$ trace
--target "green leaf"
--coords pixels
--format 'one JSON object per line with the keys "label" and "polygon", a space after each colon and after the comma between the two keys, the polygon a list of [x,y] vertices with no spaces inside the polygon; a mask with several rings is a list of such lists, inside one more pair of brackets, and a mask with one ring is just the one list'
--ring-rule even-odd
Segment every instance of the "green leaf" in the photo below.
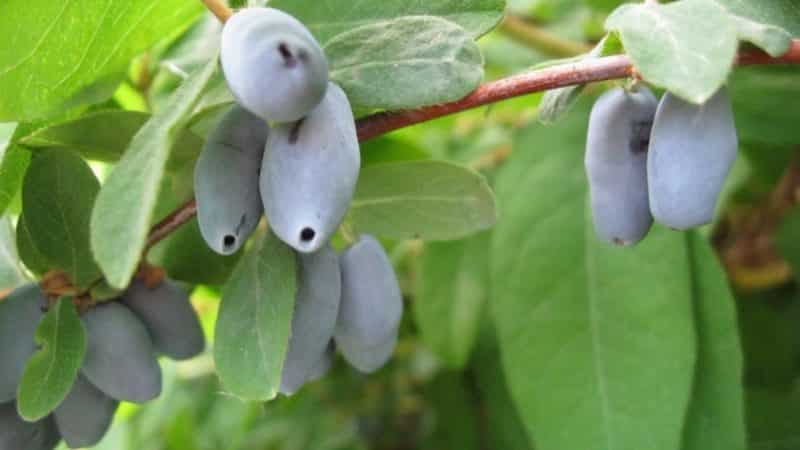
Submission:
{"label": "green leaf", "polygon": [[369,233],[384,237],[401,239],[414,238],[429,240],[447,240],[458,239],[479,231],[490,228],[496,221],[494,197],[484,177],[474,171],[449,163],[437,161],[421,161],[377,165],[364,168],[361,173],[349,216],[350,221],[357,232]]}
{"label": "green leaf", "polygon": [[644,241],[634,248],[615,248],[597,240],[587,209],[586,181],[582,166],[589,103],[580,101],[575,112],[554,127],[533,126],[517,136],[515,150],[497,180],[498,203],[504,217],[494,230],[491,254],[492,310],[498,331],[502,358],[512,395],[530,435],[535,436],[537,449],[650,450],[674,450],[680,447],[685,414],[692,387],[696,348],[686,240],[683,235],[655,227]]}
{"label": "green leaf", "polygon": [[[77,152],[86,159],[114,163],[120,159],[136,134],[151,118],[150,114],[134,111],[110,110],[89,113],[76,118],[52,124],[20,139],[20,144],[32,149],[41,149],[50,148],[69,149]],[[179,136],[172,148],[168,165],[169,169],[180,168],[197,159],[204,141],[185,129]]]}
{"label": "green leaf", "polygon": [[282,368],[288,347],[296,290],[296,263],[293,251],[271,233],[257,241],[240,262],[223,290],[222,301],[215,329],[214,359],[217,371],[225,388],[231,393],[244,399],[266,401],[275,397],[280,385]]}
{"label": "green leaf", "polygon": [[37,344],[40,348],[26,364],[18,391],[17,406],[20,416],[29,421],[36,421],[46,416],[60,404],[69,392],[77,376],[83,361],[86,348],[86,332],[70,297],[62,297],[43,317],[37,328],[35,338]]}
{"label": "green leaf", "polygon": [[486,436],[490,449],[533,450],[532,441],[528,435],[509,391],[506,375],[503,370],[500,358],[500,349],[497,342],[496,330],[491,320],[486,320],[484,324],[471,366],[471,370],[475,373],[476,388],[480,391],[482,406],[486,419]]}
{"label": "green leaf", "polygon": [[434,429],[432,434],[425,439],[421,446],[421,450],[439,450],[444,449],[481,450],[480,429],[480,419],[468,381],[462,372],[442,372],[431,383],[426,386],[426,402],[430,402],[434,423]]}
{"label": "green leaf", "polygon": [[752,388],[747,393],[747,411],[749,450],[796,450],[800,445],[800,432],[797,426],[800,421],[800,389],[788,390],[772,390],[760,388]]}
{"label": "green leaf", "polygon": [[51,0],[4,0],[0,5],[0,28],[3,32],[0,42],[0,121],[38,119],[70,106],[89,101],[99,101],[114,92],[107,87],[97,90],[97,81],[114,82],[126,69],[131,59],[165,37],[188,26],[203,10],[200,2],[180,0],[86,0],[55,2]]}
{"label": "green leaf", "polygon": [[606,21],[606,29],[619,32],[624,46],[638,70],[646,81],[666,89],[689,102],[700,104],[706,101],[723,85],[733,65],[738,45],[736,23],[724,8],[713,0],[684,0],[667,4],[650,3],[633,5],[627,4],[617,9]]}
{"label": "green leaf", "polygon": [[745,380],[748,386],[782,389],[790,389],[797,376],[798,362],[800,358],[800,329],[797,325],[800,321],[800,305],[797,301],[797,293],[793,287],[779,289],[774,289],[746,295],[740,294],[738,299],[739,323],[745,359]]}
{"label": "green leaf", "polygon": [[216,58],[197,72],[193,73],[175,93],[170,106],[159,111],[137,132],[125,154],[113,171],[99,193],[91,218],[91,242],[95,257],[110,284],[118,288],[124,288],[132,277],[144,248],[157,199],[161,180],[164,175],[170,150],[183,131],[194,108],[216,70],[217,64]]}
{"label": "green leaf", "polygon": [[90,167],[77,154],[67,151],[48,151],[34,158],[25,177],[23,188],[23,214],[25,218],[25,226],[35,247],[53,267],[65,271],[77,287],[86,287],[94,281],[101,278],[101,274],[93,259],[89,242],[89,220],[95,198],[99,190],[99,183]]}
{"label": "green leaf", "polygon": [[479,85],[483,77],[482,57],[479,48],[470,35],[457,25],[441,18],[426,16],[413,16],[372,23],[341,33],[326,43],[325,51],[330,63],[330,77],[341,85],[355,109],[405,109],[454,101],[464,97]]}
{"label": "green leaf", "polygon": [[367,167],[373,165],[391,163],[402,161],[429,160],[431,156],[413,140],[400,138],[390,134],[373,139],[361,143],[361,159],[362,167]]}
{"label": "green leaf", "polygon": [[0,123],[0,151],[4,151],[7,146],[11,143],[15,131],[17,127],[17,123]]}
{"label": "green leaf", "polygon": [[484,306],[488,297],[488,256],[489,232],[484,232],[464,240],[448,242],[433,242],[426,244],[418,271],[417,297],[414,303],[414,311],[417,325],[426,345],[451,369],[462,369],[468,361],[484,318]]}
{"label": "green leaf", "polygon": [[42,254],[36,246],[25,223],[24,213],[18,217],[16,232],[16,243],[20,258],[27,269],[35,275],[39,276],[44,274],[51,268],[51,264]]}
{"label": "green leaf", "polygon": [[548,125],[555,123],[566,115],[579,98],[583,91],[586,85],[576,85],[550,90],[543,94],[539,107],[539,113],[538,117],[541,123]]}
{"label": "green leaf", "polygon": [[0,216],[4,213],[16,195],[22,183],[23,178],[30,162],[30,152],[16,145],[15,141],[19,132],[25,128],[24,126],[19,126],[15,123],[8,124],[0,124]]}
{"label": "green leaf", "polygon": [[720,3],[726,6],[731,13],[750,19],[754,22],[776,26],[786,30],[795,36],[800,36],[800,4],[795,0],[719,0]]}
{"label": "green leaf", "polygon": [[477,37],[490,31],[501,20],[505,4],[504,0],[428,0],[421,2],[411,2],[404,0],[384,0],[377,2],[370,0],[334,0],[322,2],[315,0],[271,0],[269,6],[283,10],[295,16],[310,28],[314,35],[324,44],[338,34],[362,26],[406,16],[437,16],[457,23],[469,32],[472,37]]}
{"label": "green leaf", "polygon": [[[20,139],[40,128],[47,126],[50,121],[39,121],[15,124],[15,126],[7,124],[0,125],[6,129],[0,132],[0,169],[0,216],[15,201],[22,185],[24,176],[31,160],[31,151],[18,144]],[[73,117],[82,112],[78,109],[69,112],[62,117]]]}
{"label": "green leaf", "polygon": [[16,241],[10,218],[0,218],[0,289],[12,289],[20,285],[25,279],[20,266],[20,259],[18,255]]}
{"label": "green leaf", "polygon": [[683,450],[745,450],[747,446],[745,429],[743,371],[743,360],[737,322],[735,302],[728,286],[725,272],[721,267],[709,243],[696,232],[688,233],[691,272],[698,345],[694,385],[684,432]]}
{"label": "green leaf", "polygon": [[790,48],[792,39],[792,35],[785,30],[775,26],[763,24],[739,17],[734,16],[737,25],[738,35],[740,39],[751,43],[760,47],[770,55],[776,57],[784,55]]}

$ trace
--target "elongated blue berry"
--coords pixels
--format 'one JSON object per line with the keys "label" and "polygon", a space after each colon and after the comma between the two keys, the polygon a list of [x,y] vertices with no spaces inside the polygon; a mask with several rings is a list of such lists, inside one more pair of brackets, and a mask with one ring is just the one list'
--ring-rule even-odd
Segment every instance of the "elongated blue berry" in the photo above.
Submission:
{"label": "elongated blue berry", "polygon": [[648,232],[653,220],[650,212],[647,181],[647,156],[650,133],[658,101],[648,89],[642,88],[633,93],[618,88],[607,92],[596,101],[590,115],[585,158],[585,166],[589,182],[592,214],[596,234],[605,241],[619,245],[629,245],[640,241]]}
{"label": "elongated blue berry", "polygon": [[188,359],[199,355],[205,347],[205,341],[202,328],[196,312],[190,302],[188,294],[171,280],[165,280],[156,287],[148,288],[143,282],[135,280],[124,293],[122,301],[142,322],[148,330],[156,352],[176,360]]}
{"label": "elongated blue berry", "polygon": [[53,414],[59,433],[70,448],[82,448],[94,446],[102,439],[110,427],[114,414],[117,409],[119,402],[107,396],[82,376],[78,376],[71,390],[65,399],[56,409]]}
{"label": "elongated blue berry", "polygon": [[726,90],[723,88],[703,105],[694,105],[668,93],[661,100],[654,120],[648,157],[648,177],[650,206],[653,216],[657,221],[674,229],[683,230],[709,223],[713,220],[717,200],[737,155],[738,141],[731,104]]}
{"label": "elongated blue berry", "polygon": [[196,164],[194,175],[194,184],[199,228],[204,239],[210,248],[220,254],[229,255],[239,250],[256,228],[263,212],[263,208],[258,188],[259,172],[269,128],[265,121],[237,106],[233,106],[223,117],[218,125],[209,136]]}
{"label": "elongated blue berry", "polygon": [[317,42],[305,26],[293,17],[281,11],[271,8],[246,8],[233,15],[224,26],[221,43],[221,63],[228,86],[240,105],[265,120],[280,122],[290,122],[298,120],[307,115],[323,99],[328,81],[328,67],[324,53]]}
{"label": "elongated blue berry", "polygon": [[359,145],[350,105],[344,92],[332,82],[324,99],[304,120],[289,124],[282,124],[273,128],[267,140],[260,178],[260,189],[266,215],[272,231],[282,240],[299,252],[315,252],[328,242],[338,228],[349,208],[358,178],[360,163]]}
{"label": "elongated blue berry", "polygon": [[91,383],[107,395],[118,400],[142,403],[156,398],[161,393],[162,381],[161,370],[154,353],[151,339],[146,328],[130,310],[118,302],[109,302],[95,306],[82,317],[87,333],[87,348],[81,372]]}
{"label": "elongated blue berry", "polygon": [[51,416],[33,423],[22,420],[17,413],[16,403],[12,401],[0,405],[0,450],[53,450],[61,439]]}
{"label": "elongated blue berry", "polygon": [[369,373],[381,368],[390,357],[395,347],[403,308],[401,291],[392,265],[381,244],[373,237],[363,234],[358,242],[349,248],[341,255],[340,262],[342,277],[342,297],[334,336],[337,347],[349,363],[362,372]]}

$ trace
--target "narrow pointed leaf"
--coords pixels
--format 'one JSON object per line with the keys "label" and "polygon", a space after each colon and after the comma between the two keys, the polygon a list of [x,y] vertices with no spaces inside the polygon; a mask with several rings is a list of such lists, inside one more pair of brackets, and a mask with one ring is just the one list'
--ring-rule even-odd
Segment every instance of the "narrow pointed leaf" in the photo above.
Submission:
{"label": "narrow pointed leaf", "polygon": [[[126,110],[109,110],[89,113],[79,117],[57,122],[36,130],[19,140],[20,145],[33,149],[42,149],[53,148],[74,150],[86,159],[114,163],[120,159],[136,134],[150,119],[151,114]],[[186,129],[176,141],[170,155],[169,168],[180,168],[188,162],[195,160],[202,146],[202,140]]]}
{"label": "narrow pointed leaf", "polygon": [[281,374],[290,336],[296,289],[296,263],[293,251],[270,232],[265,237],[261,237],[241,260],[223,290],[219,316],[216,323],[214,355],[217,371],[225,388],[231,393],[246,400],[266,401],[275,397],[280,386]]}
{"label": "narrow pointed leaf", "polygon": [[35,339],[40,348],[31,358],[26,365],[18,391],[17,407],[21,416],[28,421],[36,421],[46,416],[60,404],[69,392],[82,364],[86,348],[86,332],[70,297],[62,297],[43,317],[36,331]]}
{"label": "narrow pointed leaf", "polygon": [[124,155],[111,174],[99,193],[91,218],[91,244],[96,259],[110,284],[118,288],[124,288],[132,277],[144,248],[157,200],[160,184],[165,172],[170,150],[184,129],[195,106],[205,90],[217,67],[217,60],[212,60],[207,65],[188,77],[170,100],[170,105],[160,110],[138,131]]}

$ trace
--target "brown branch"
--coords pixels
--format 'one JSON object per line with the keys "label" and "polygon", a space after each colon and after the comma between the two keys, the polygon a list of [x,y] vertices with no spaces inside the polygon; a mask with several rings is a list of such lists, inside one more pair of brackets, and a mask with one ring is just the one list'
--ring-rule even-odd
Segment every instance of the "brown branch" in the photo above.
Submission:
{"label": "brown branch", "polygon": [[164,219],[153,227],[148,237],[145,249],[145,253],[156,244],[165,238],[176,229],[193,218],[196,214],[197,209],[196,202],[193,198],[178,209],[174,211]]}
{"label": "brown branch", "polygon": [[421,108],[415,110],[380,113],[358,120],[358,134],[361,141],[368,140],[395,130],[504,100],[524,95],[562,87],[629,77],[635,73],[629,58],[625,54],[607,57],[550,67],[545,69],[524,73],[484,84],[466,97],[455,102]]}
{"label": "brown branch", "polygon": [[[357,125],[358,136],[360,141],[368,140],[401,128],[422,123],[442,117],[508,99],[533,93],[563,87],[634,76],[635,72],[630,59],[625,55],[611,56],[555,66],[513,76],[484,84],[466,97],[454,102],[426,107],[414,110],[378,113],[358,120]],[[194,201],[190,201],[153,228],[148,239],[147,248],[150,248],[180,226],[193,218],[196,212],[196,205]],[[737,61],[739,66],[777,64],[800,64],[800,39],[794,39],[789,51],[781,57],[772,58],[758,50],[748,50],[741,53]],[[216,3],[212,0],[204,0],[207,3]]]}
{"label": "brown branch", "polygon": [[201,0],[209,11],[213,13],[217,17],[220,22],[224,23],[232,16],[233,12],[222,0]]}

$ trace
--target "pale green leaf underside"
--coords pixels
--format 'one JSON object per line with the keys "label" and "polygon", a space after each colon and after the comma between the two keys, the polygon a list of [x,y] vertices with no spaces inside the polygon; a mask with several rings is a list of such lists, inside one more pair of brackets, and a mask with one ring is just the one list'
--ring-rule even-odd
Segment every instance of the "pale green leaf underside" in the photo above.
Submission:
{"label": "pale green leaf underside", "polygon": [[161,39],[185,27],[201,13],[203,7],[199,1],[171,0],[4,0],[0,5],[0,72],[0,121],[37,119],[68,106],[71,100],[84,94],[97,81],[116,77],[126,69],[131,58],[145,50]]}
{"label": "pale green leaf underside", "polygon": [[196,105],[216,70],[217,63],[216,58],[187,78],[169,101],[168,105],[157,112],[135,135],[124,155],[100,190],[91,219],[91,245],[96,259],[110,284],[118,288],[125,288],[136,269],[144,247],[156,204],[160,184],[165,172],[170,150],[183,131]]}
{"label": "pale green leaf underside", "polygon": [[281,374],[290,336],[296,289],[296,265],[294,252],[270,232],[264,237],[260,237],[238,264],[223,290],[219,316],[216,322],[214,356],[217,372],[226,390],[242,399],[265,401],[275,397],[281,382]]}
{"label": "pale green leaf underside", "polygon": [[504,0],[427,0],[423,1],[389,0],[375,1],[371,0],[271,0],[268,5],[291,13],[307,25],[323,45],[338,34],[364,25],[411,15],[422,15],[437,16],[454,22],[466,29],[472,37],[479,37],[490,30],[501,20],[505,4]]}
{"label": "pale green leaf underside", "polygon": [[18,391],[17,408],[22,417],[30,421],[38,420],[46,416],[60,404],[69,392],[77,376],[82,363],[86,348],[86,333],[71,298],[62,297],[44,316],[37,328],[35,339],[40,348],[31,358],[25,367]]}
{"label": "pale green leaf underside", "polygon": [[695,340],[689,274],[686,268],[687,249],[683,235],[657,228],[635,248],[618,249],[597,240],[586,206],[586,183],[582,165],[588,105],[579,102],[574,113],[552,128],[533,127],[521,133],[514,144],[517,148],[498,179],[497,196],[503,218],[494,230],[491,256],[493,297],[491,303],[498,330],[504,366],[515,403],[525,424],[540,450],[581,449],[606,450],[674,450],[680,447],[684,418],[690,395],[695,361]]}
{"label": "pale green leaf underside", "polygon": [[698,104],[705,102],[723,85],[733,65],[738,44],[736,24],[725,9],[713,0],[684,0],[676,3],[624,5],[616,10],[606,21],[606,28],[619,33],[626,51],[645,80],[669,91],[688,101]]}
{"label": "pale green leaf underside", "polygon": [[739,16],[748,18],[758,23],[772,25],[786,30],[794,36],[800,36],[800,3],[796,0],[717,0],[722,4],[727,7],[730,12]]}
{"label": "pale green leaf underside", "polygon": [[741,17],[733,16],[737,26],[738,35],[741,40],[746,41],[758,46],[773,57],[777,57],[783,55],[790,49],[792,38],[791,34],[785,30],[776,26],[763,24]]}
{"label": "pale green leaf underside", "polygon": [[484,177],[476,172],[450,163],[435,161],[421,161],[374,165],[362,170],[349,215],[349,221],[356,231],[391,238],[417,238],[429,240],[448,240],[457,239],[490,227],[496,222],[496,215],[494,197]]}
{"label": "pale green leaf underside", "polygon": [[440,18],[429,16],[409,16],[359,27],[335,36],[325,45],[325,52],[331,62],[330,75],[347,93],[355,109],[406,109],[458,100],[476,88],[483,78],[482,56],[475,41],[458,25]]}

